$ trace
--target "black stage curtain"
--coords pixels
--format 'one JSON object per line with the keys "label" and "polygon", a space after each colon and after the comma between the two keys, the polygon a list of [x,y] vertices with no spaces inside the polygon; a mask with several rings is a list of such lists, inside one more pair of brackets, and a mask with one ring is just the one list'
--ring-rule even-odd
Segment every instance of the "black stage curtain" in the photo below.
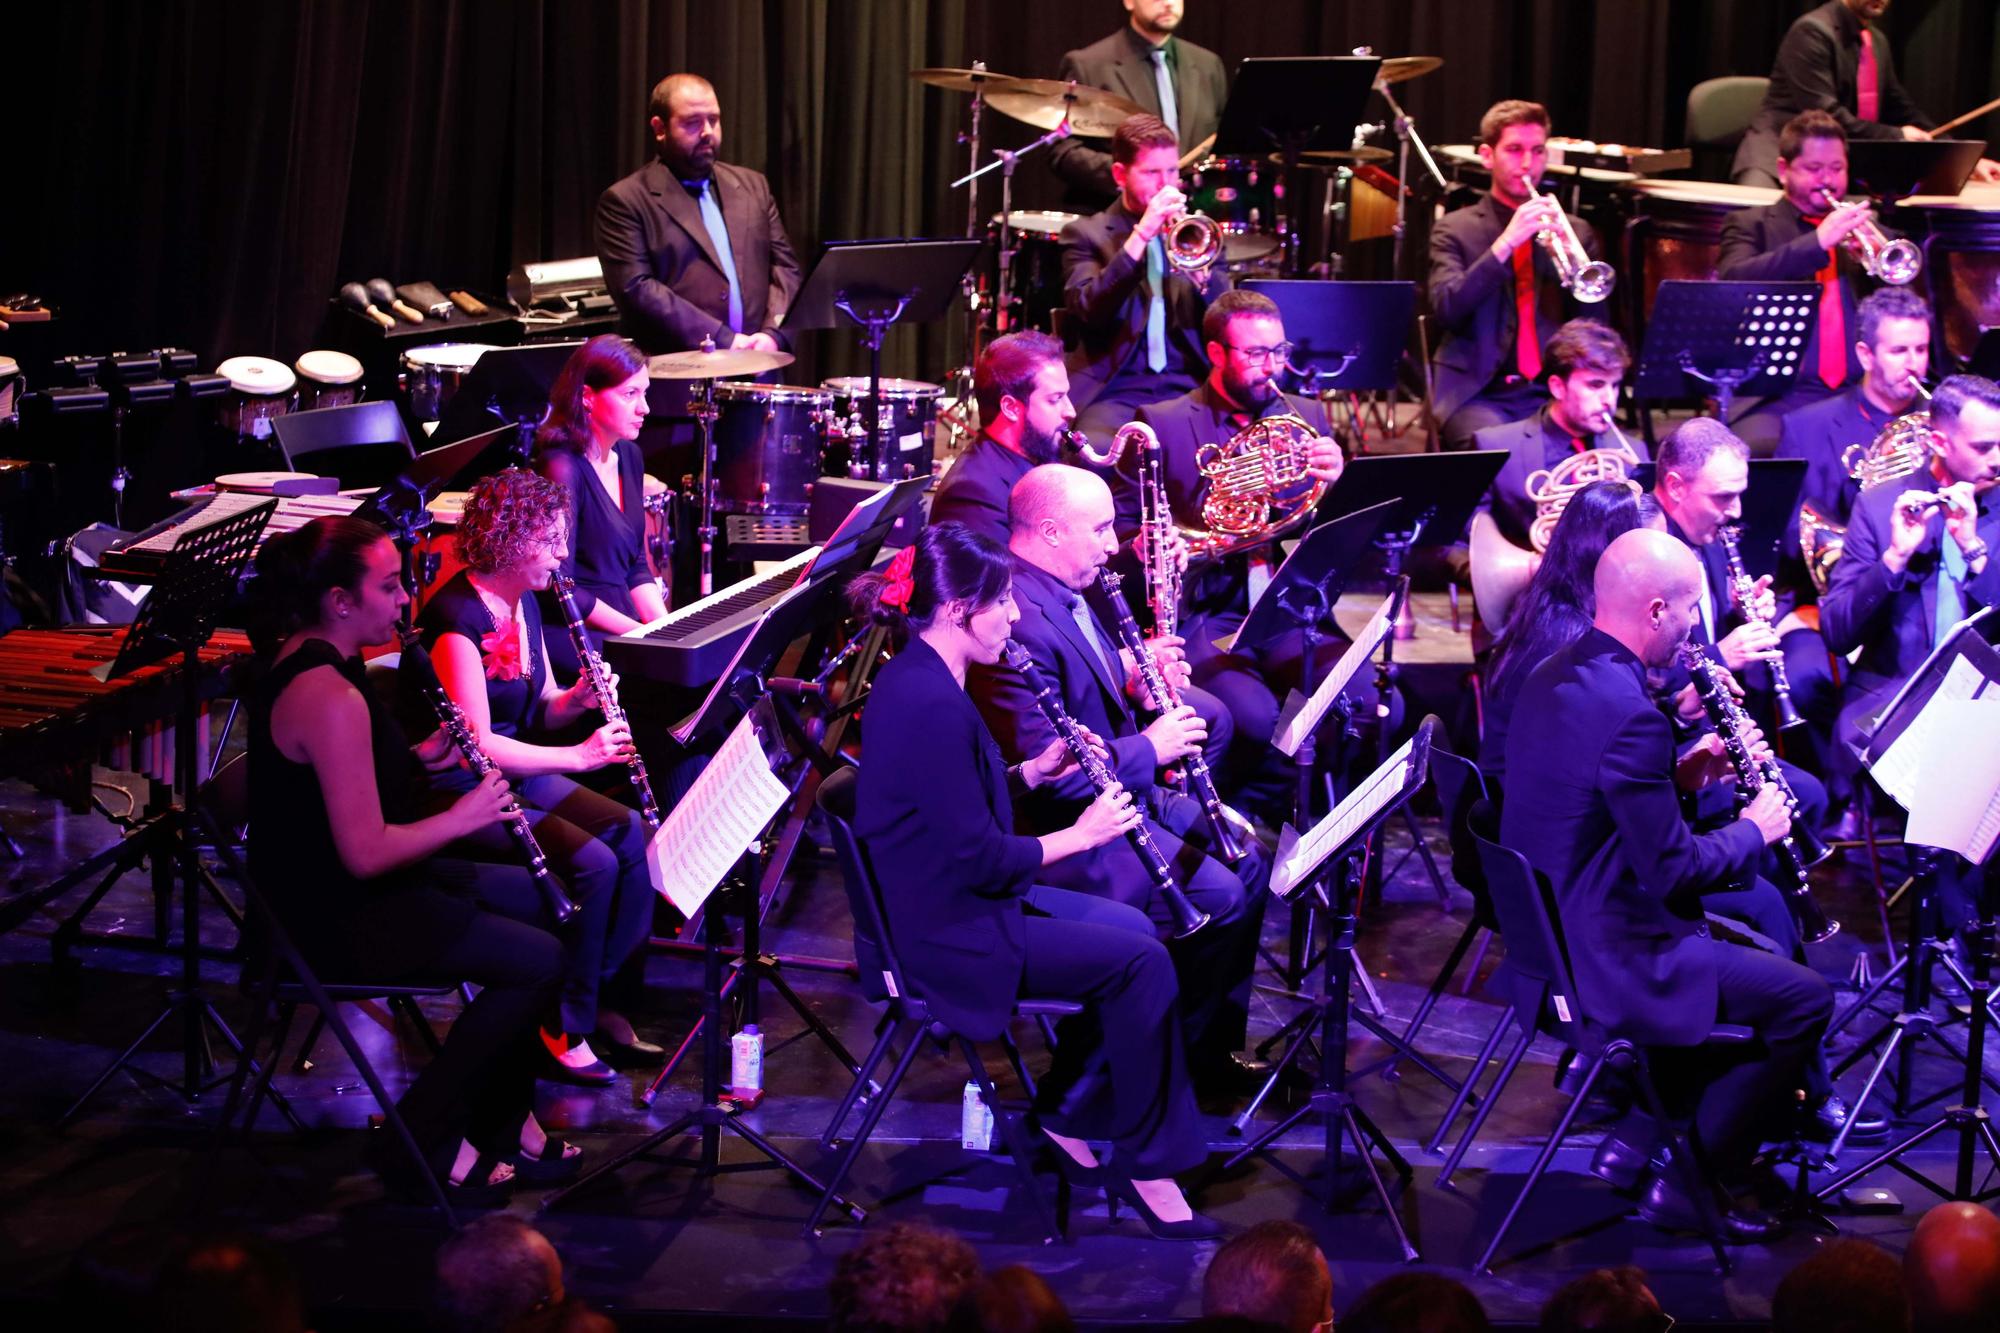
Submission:
{"label": "black stage curtain", "polygon": [[[662,73],[693,68],[717,83],[725,115],[724,156],[770,174],[788,227],[805,257],[827,238],[962,233],[967,199],[945,188],[964,169],[963,98],[910,83],[909,68],[984,60],[1000,73],[1052,76],[1063,51],[1096,40],[1125,21],[1116,0],[287,0],[70,0],[39,6],[40,42],[13,50],[10,186],[0,210],[0,291],[31,290],[61,304],[60,351],[103,351],[175,343],[196,349],[207,365],[239,353],[291,358],[322,340],[329,298],[342,281],[379,276],[496,291],[515,262],[588,254],[597,192],[646,158],[645,94]],[[1433,143],[1464,141],[1491,100],[1517,94],[1548,101],[1560,131],[1634,144],[1677,145],[1687,88],[1716,73],[1767,73],[1777,39],[1805,2],[1762,0],[1190,0],[1182,32],[1233,61],[1252,54],[1335,54],[1367,42],[1380,53],[1441,55],[1443,71],[1404,86],[1405,104]],[[1950,116],[1989,96],[2000,53],[2000,17],[1990,0],[1900,0],[1886,16],[1908,83],[1935,115]],[[906,333],[889,348],[889,371],[938,377],[948,352],[936,332],[919,348]],[[1036,162],[1017,179],[1016,206],[1049,206],[1055,184]],[[1018,146],[1030,133],[989,114],[989,146]],[[827,374],[859,365],[844,344],[818,358]],[[998,209],[997,181],[981,193],[982,216]],[[1999,115],[1965,131],[2000,134]]]}

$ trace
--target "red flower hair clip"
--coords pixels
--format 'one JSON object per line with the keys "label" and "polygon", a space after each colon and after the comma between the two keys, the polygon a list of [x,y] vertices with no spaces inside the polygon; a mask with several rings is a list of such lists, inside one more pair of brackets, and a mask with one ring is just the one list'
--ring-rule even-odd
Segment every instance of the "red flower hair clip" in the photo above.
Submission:
{"label": "red flower hair clip", "polygon": [[514,622],[510,620],[481,637],[480,645],[485,676],[490,680],[511,681],[520,679],[523,673],[518,630]]}
{"label": "red flower hair clip", "polygon": [[899,551],[892,559],[885,572],[885,585],[880,597],[880,602],[907,614],[914,591],[913,567],[916,551],[915,546],[908,546]]}

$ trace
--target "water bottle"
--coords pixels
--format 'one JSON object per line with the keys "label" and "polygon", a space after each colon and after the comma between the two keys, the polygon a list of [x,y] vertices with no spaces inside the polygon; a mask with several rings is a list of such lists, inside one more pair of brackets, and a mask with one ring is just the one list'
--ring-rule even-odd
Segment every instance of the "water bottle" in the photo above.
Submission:
{"label": "water bottle", "polygon": [[761,1094],[763,1049],[761,1034],[756,1024],[749,1024],[731,1037],[731,1091],[741,1098],[753,1098]]}
{"label": "water bottle", "polygon": [[963,1090],[961,1125],[961,1141],[963,1149],[984,1152],[990,1150],[994,1123],[992,1110],[984,1102],[979,1083],[968,1079]]}

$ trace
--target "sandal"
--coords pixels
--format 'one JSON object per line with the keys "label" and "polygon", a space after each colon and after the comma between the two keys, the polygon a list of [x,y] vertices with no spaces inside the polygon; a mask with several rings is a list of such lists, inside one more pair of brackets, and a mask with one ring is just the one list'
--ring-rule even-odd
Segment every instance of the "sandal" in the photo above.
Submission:
{"label": "sandal", "polygon": [[514,1168],[514,1182],[532,1185],[550,1185],[566,1183],[576,1178],[582,1171],[584,1149],[551,1135],[546,1135],[542,1150],[536,1154],[523,1149],[506,1159]]}

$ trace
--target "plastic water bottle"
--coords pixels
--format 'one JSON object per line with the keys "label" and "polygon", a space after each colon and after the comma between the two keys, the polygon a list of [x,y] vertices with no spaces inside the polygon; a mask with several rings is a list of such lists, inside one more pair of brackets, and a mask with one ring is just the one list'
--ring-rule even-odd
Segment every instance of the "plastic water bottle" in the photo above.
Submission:
{"label": "plastic water bottle", "polygon": [[984,1101],[979,1084],[969,1079],[964,1086],[961,1122],[961,1141],[963,1149],[984,1152],[990,1150],[994,1122],[992,1110]]}
{"label": "plastic water bottle", "polygon": [[762,1092],[762,1074],[763,1044],[761,1034],[756,1024],[748,1024],[731,1038],[731,1090],[740,1097],[755,1097]]}

